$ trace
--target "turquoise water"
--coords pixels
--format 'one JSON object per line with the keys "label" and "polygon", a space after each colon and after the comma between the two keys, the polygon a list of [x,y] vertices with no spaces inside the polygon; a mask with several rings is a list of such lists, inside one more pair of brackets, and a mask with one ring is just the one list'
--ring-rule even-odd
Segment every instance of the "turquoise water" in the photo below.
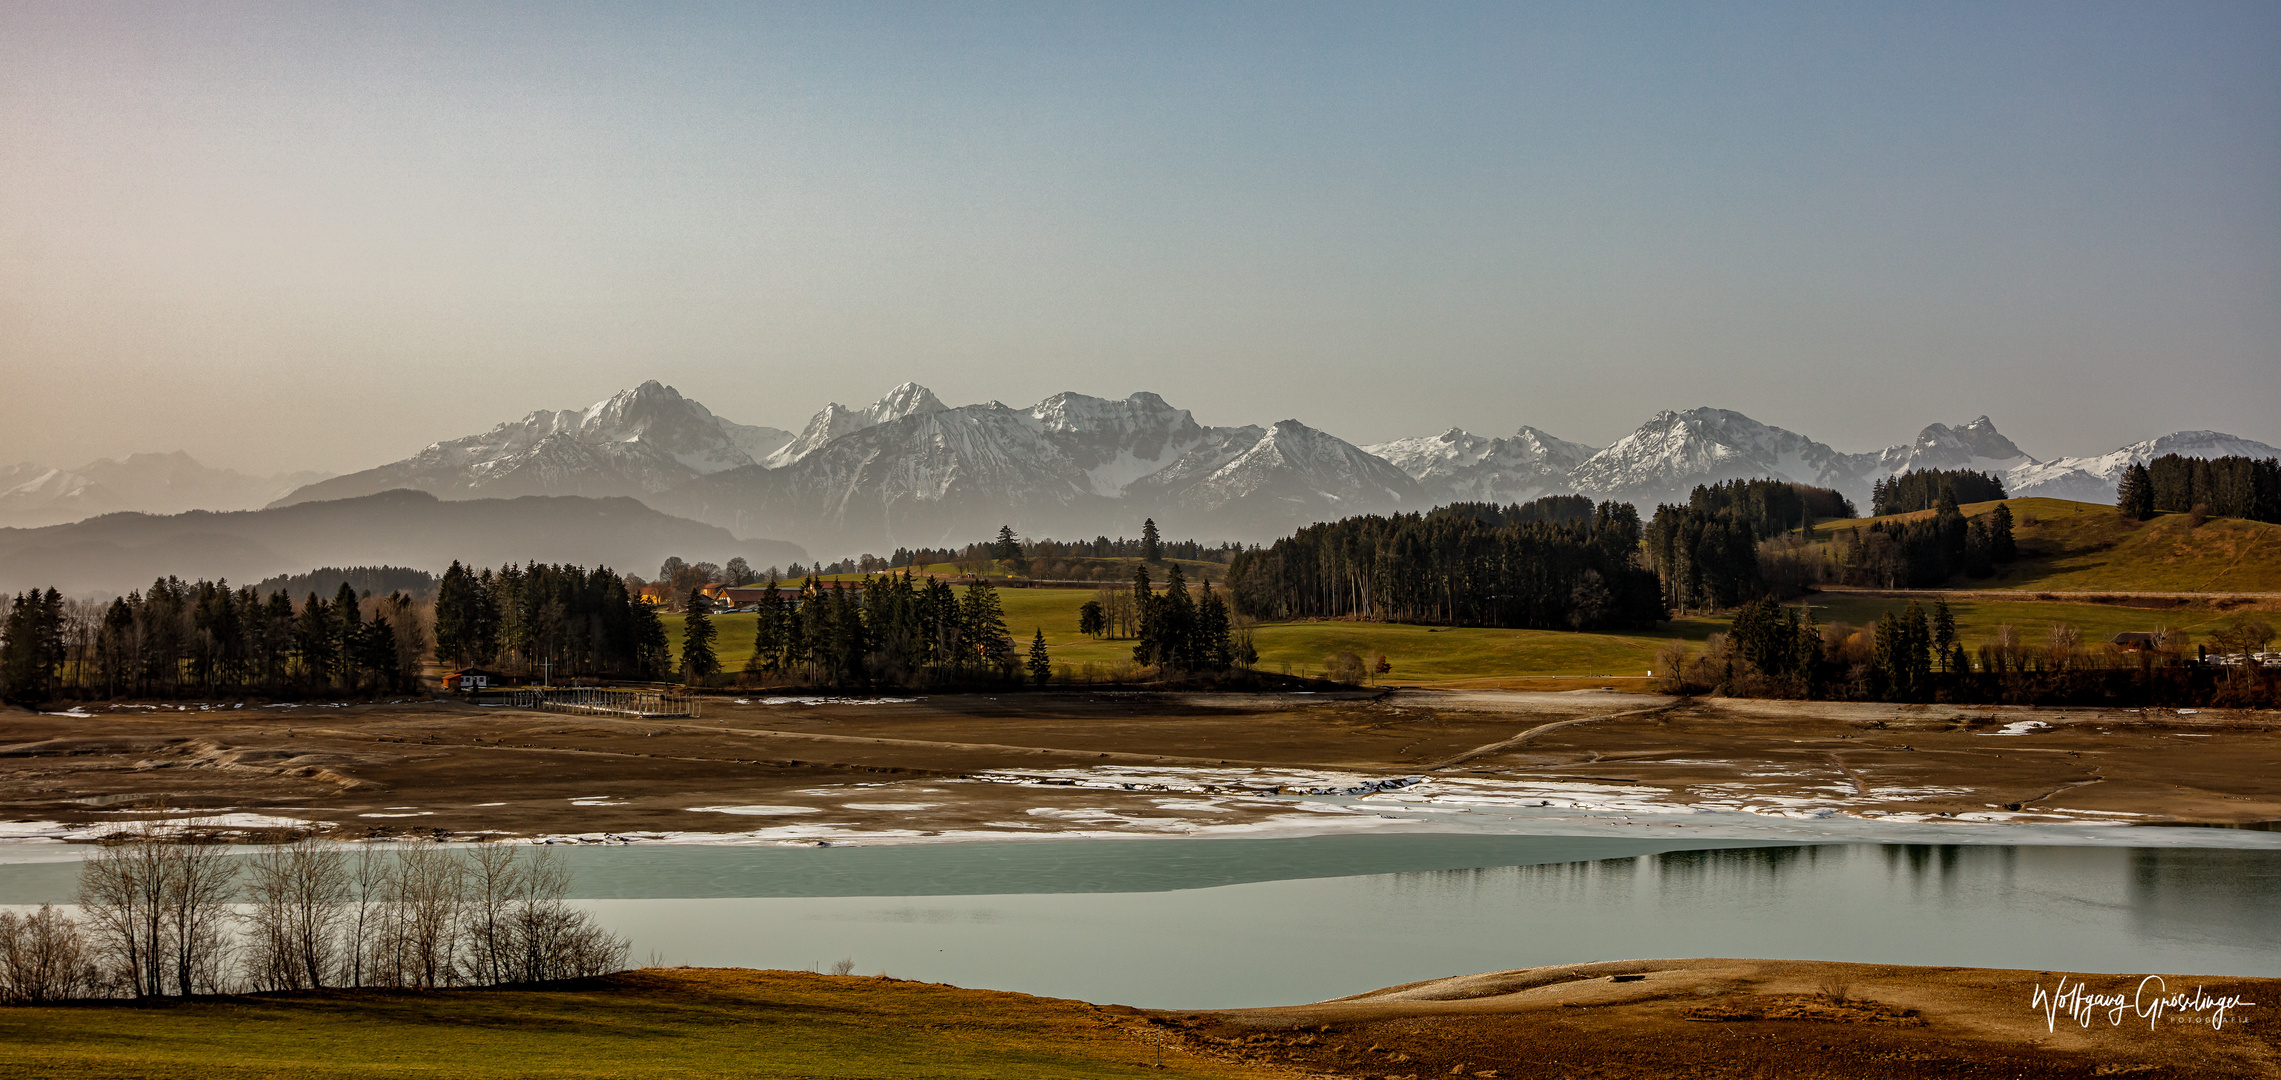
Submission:
{"label": "turquoise water", "polygon": [[[2281,976],[2281,850],[1897,844],[1684,845],[1627,838],[1450,836],[1048,841],[815,849],[642,846],[564,849],[585,904],[633,941],[636,961],[803,968],[851,958],[859,972],[1145,1006],[1198,1008],[1307,1002],[1424,978],[1542,964],[1643,957],[1748,956],[2101,972]],[[0,865],[0,903],[68,902],[75,865]]]}

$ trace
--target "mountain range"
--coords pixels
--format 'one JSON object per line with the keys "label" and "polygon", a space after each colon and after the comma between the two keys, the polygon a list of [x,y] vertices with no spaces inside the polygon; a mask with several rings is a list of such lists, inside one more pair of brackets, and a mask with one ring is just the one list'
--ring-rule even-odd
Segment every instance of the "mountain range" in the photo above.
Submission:
{"label": "mountain range", "polygon": [[1360,447],[1290,418],[1269,425],[1208,426],[1151,392],[1114,400],[1061,392],[1024,409],[997,402],[950,407],[925,387],[907,382],[866,406],[828,404],[797,433],[731,422],[654,380],[583,409],[535,412],[484,433],[431,445],[405,460],[299,487],[270,504],[278,508],[410,488],[446,500],[543,496],[630,497],[660,512],[752,536],[778,537],[823,555],[962,544],[1009,525],[1030,536],[1136,535],[1144,518],[1154,518],[1167,536],[1264,541],[1311,522],[1366,512],[1413,511],[1455,501],[1516,502],[1565,491],[1632,502],[1648,512],[1706,482],[1770,477],[1836,488],[1864,509],[1877,479],[1918,468],[1973,468],[1998,474],[2013,494],[2109,502],[2123,467],[2161,454],[2277,456],[2274,447],[2216,432],[2180,432],[2090,457],[2041,460],[2024,452],[1983,416],[1961,425],[1930,424],[1910,443],[1853,453],[1726,409],[1662,411],[1609,447],[1586,446],[1525,425],[1508,436],[1481,436],[1459,429]]}
{"label": "mountain range", "polygon": [[30,463],[0,467],[0,526],[37,526],[74,521],[101,514],[129,510],[157,513],[175,513],[194,509],[225,510],[257,508],[328,476],[320,472],[297,472],[265,477],[205,466],[181,451],[166,454],[144,453],[99,461],[71,470]]}
{"label": "mountain range", "polygon": [[278,500],[278,504],[357,497],[400,488],[423,491],[445,498],[512,497],[530,495],[638,496],[657,493],[705,475],[757,463],[795,440],[792,433],[773,428],[741,425],[715,416],[704,406],[653,380],[581,410],[537,411],[478,435],[432,444],[409,459],[307,485]]}

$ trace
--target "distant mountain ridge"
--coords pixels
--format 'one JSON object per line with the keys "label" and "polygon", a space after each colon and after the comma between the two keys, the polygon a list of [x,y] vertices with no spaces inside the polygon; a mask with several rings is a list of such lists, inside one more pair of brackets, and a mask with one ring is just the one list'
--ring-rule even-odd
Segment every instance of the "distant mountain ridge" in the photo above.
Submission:
{"label": "distant mountain ridge", "polygon": [[254,476],[202,465],[185,452],[135,454],[119,459],[106,459],[68,470],[29,463],[0,467],[0,526],[38,526],[61,523],[113,512],[177,513],[197,509],[230,510],[256,508],[330,475],[319,472],[299,472],[268,476]]}
{"label": "distant mountain ridge", "polygon": [[160,515],[121,513],[37,529],[0,529],[0,591],[53,586],[67,593],[104,592],[120,594],[167,575],[248,583],[323,566],[402,566],[438,571],[454,560],[487,566],[532,561],[601,565],[649,575],[668,555],[719,563],[740,554],[757,567],[806,560],[804,549],[776,541],[739,539],[725,529],[669,516],[630,498],[527,496],[510,499],[443,500],[429,493],[398,490],[350,499],[308,502],[260,510]]}
{"label": "distant mountain ridge", "polygon": [[[478,435],[437,443],[402,461],[300,487],[274,500],[275,507],[410,488],[446,499],[540,495],[630,496],[662,511],[749,535],[783,537],[828,555],[964,543],[1009,524],[1025,535],[1135,534],[1146,517],[1173,535],[1263,542],[1312,522],[1359,513],[1413,511],[1457,501],[1517,502],[1563,492],[1632,502],[1647,513],[1705,483],[1767,477],[1833,487],[1865,507],[1875,481],[1914,468],[1974,468],[2002,476],[2012,494],[2106,501],[2124,466],[2162,454],[2275,456],[2281,450],[2218,432],[2179,432],[2092,457],[2039,461],[2002,434],[1986,415],[1958,425],[1930,424],[1910,443],[1854,453],[1724,408],[1663,411],[1608,447],[1593,447],[1523,425],[1504,437],[1483,437],[1454,427],[1437,434],[1359,446],[1290,418],[1271,425],[1207,426],[1152,392],[1111,399],[1064,391],[1023,409],[996,402],[950,407],[927,388],[907,381],[866,406],[828,404],[799,433],[735,423],[651,380],[582,410],[538,411]],[[53,504],[91,481],[43,474],[16,480]]]}
{"label": "distant mountain ridge", "polygon": [[729,422],[653,379],[582,410],[538,411],[485,433],[430,445],[412,458],[312,484],[292,492],[271,505],[362,496],[397,489],[425,491],[445,498],[508,497],[528,495],[639,496],[661,492],[700,476],[753,464],[793,441],[792,432]]}

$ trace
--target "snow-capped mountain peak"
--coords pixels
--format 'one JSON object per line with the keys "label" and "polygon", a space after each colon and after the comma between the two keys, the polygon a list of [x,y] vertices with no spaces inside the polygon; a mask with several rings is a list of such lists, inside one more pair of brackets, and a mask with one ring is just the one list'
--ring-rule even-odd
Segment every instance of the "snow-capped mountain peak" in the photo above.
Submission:
{"label": "snow-capped mountain peak", "polygon": [[693,478],[749,465],[792,438],[789,432],[728,422],[666,384],[651,380],[581,409],[539,410],[481,434],[432,444],[410,459],[301,487],[279,503],[355,497],[397,488],[416,489],[451,498],[537,494],[630,495],[659,492]]}
{"label": "snow-capped mountain peak", "polygon": [[1977,470],[2001,476],[2014,469],[2037,464],[2036,459],[2024,453],[2009,439],[1998,432],[1989,417],[1983,415],[1968,423],[1952,427],[1936,423],[1925,427],[1911,445],[1890,447],[1879,455],[1876,472],[1895,475],[1916,469]]}
{"label": "snow-capped mountain peak", "polygon": [[1453,427],[1436,436],[1417,437],[1362,447],[1365,451],[1388,461],[1418,482],[1430,500],[1440,503],[1467,501],[1510,504],[1569,489],[1568,475],[1595,452],[1594,448],[1554,437],[1533,427],[1522,426],[1511,438],[1487,438]]}
{"label": "snow-capped mountain peak", "polygon": [[2032,461],[2005,474],[2007,492],[2015,497],[2037,496],[2099,502],[2111,502],[2124,471],[2133,464],[2142,464],[2169,454],[2198,458],[2241,456],[2259,459],[2281,457],[2281,451],[2269,445],[2212,430],[2182,431],[2127,445],[2104,455],[2062,458],[2042,463]]}
{"label": "snow-capped mountain peak", "polygon": [[850,409],[835,402],[829,403],[813,417],[798,436],[768,456],[763,463],[774,469],[794,463],[837,438],[911,415],[943,411],[947,408],[932,391],[914,382],[906,381],[890,390],[878,400],[861,409]]}
{"label": "snow-capped mountain peak", "polygon": [[1695,485],[1738,479],[1771,478],[1796,481],[1848,491],[1860,486],[1861,473],[1874,466],[1876,455],[1848,455],[1800,434],[1765,424],[1728,409],[1698,408],[1683,412],[1661,411],[1630,435],[1585,461],[1570,477],[1576,490],[1599,497],[1630,501],[1643,506],[1684,500]]}

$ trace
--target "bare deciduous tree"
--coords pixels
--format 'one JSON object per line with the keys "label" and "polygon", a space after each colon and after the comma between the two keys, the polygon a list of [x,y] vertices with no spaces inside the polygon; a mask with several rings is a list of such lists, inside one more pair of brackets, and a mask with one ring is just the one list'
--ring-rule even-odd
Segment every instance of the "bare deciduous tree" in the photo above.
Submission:
{"label": "bare deciduous tree", "polygon": [[29,916],[0,911],[0,1004],[40,1004],[78,998],[93,988],[96,982],[95,956],[77,921],[45,904]]}
{"label": "bare deciduous tree", "polygon": [[462,902],[463,864],[449,853],[432,847],[410,846],[399,850],[389,899],[388,926],[393,962],[389,980],[393,984],[427,989],[455,983],[455,957]]}
{"label": "bare deciduous tree", "polygon": [[249,933],[248,975],[256,986],[269,989],[319,988],[341,967],[342,927],[351,915],[351,884],[347,856],[333,843],[306,836],[291,843],[271,847],[249,861],[248,913]]}
{"label": "bare deciduous tree", "polygon": [[164,995],[166,983],[168,880],[166,864],[154,823],[144,822],[128,835],[109,839],[82,863],[78,899],[99,959],[125,991],[137,998]]}
{"label": "bare deciduous tree", "polygon": [[342,951],[342,978],[351,987],[363,987],[372,970],[371,957],[385,937],[386,898],[392,887],[392,865],[380,848],[365,844],[357,850],[350,873],[351,896],[344,917],[345,940]]}
{"label": "bare deciduous tree", "polygon": [[433,845],[361,846],[353,855],[337,844],[309,837],[265,850],[248,859],[243,915],[231,910],[238,868],[223,847],[163,836],[155,823],[105,846],[82,864],[80,898],[87,917],[83,928],[55,912],[0,918],[0,998],[72,994],[95,988],[144,997],[224,991],[232,953],[241,957],[243,981],[259,989],[317,989],[334,980],[354,986],[423,988],[553,981],[601,974],[621,968],[631,945],[569,903],[570,872],[550,850],[528,854],[508,845],[482,845],[462,854]]}
{"label": "bare deciduous tree", "polygon": [[232,939],[229,929],[233,913],[230,908],[238,868],[222,845],[185,840],[159,845],[166,881],[164,912],[176,994],[184,995],[221,992]]}

